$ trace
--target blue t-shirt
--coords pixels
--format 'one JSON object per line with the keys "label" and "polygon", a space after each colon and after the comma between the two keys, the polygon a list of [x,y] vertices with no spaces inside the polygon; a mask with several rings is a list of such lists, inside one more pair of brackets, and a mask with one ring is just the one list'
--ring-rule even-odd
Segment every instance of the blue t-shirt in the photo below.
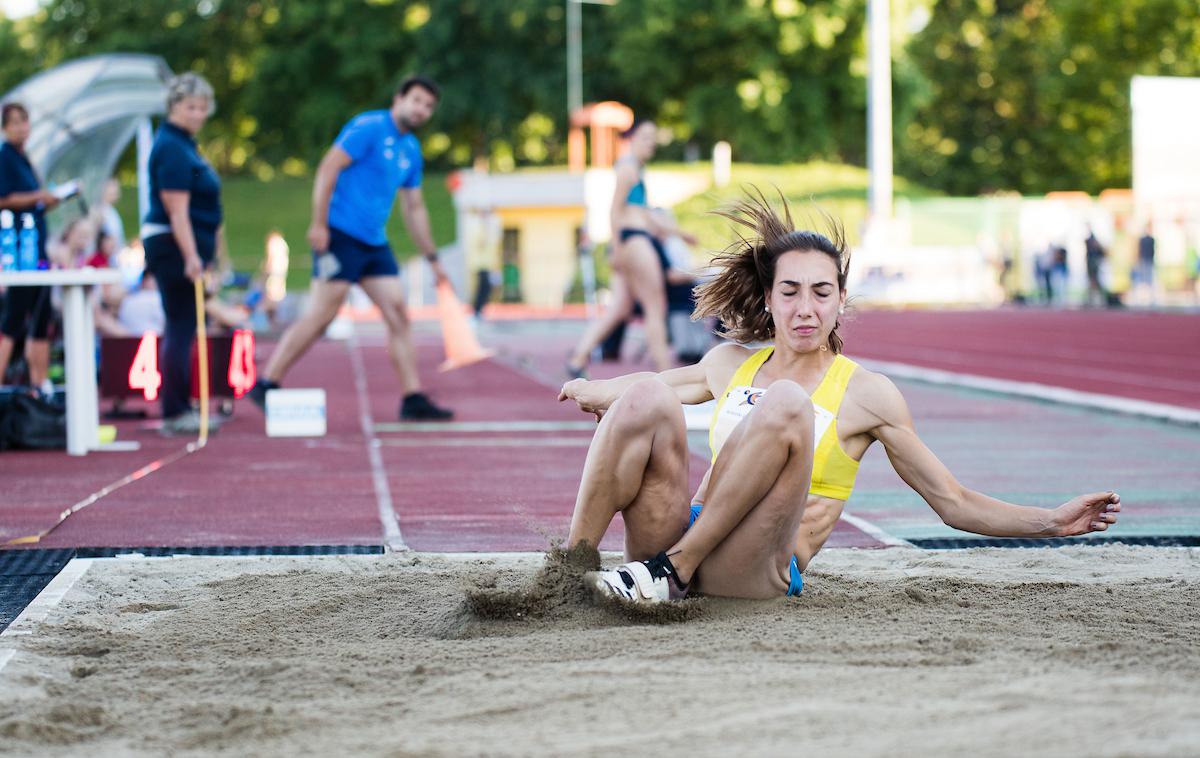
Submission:
{"label": "blue t-shirt", "polygon": [[[40,183],[32,166],[25,155],[8,142],[4,142],[0,147],[0,198],[15,193],[33,192],[40,189]],[[38,238],[39,259],[46,260],[46,240],[47,230],[44,209],[39,206],[13,212],[15,225],[18,230],[22,227],[22,215],[30,214],[34,215]]]}
{"label": "blue t-shirt", "polygon": [[410,133],[401,133],[388,110],[377,110],[360,114],[347,123],[333,143],[347,153],[353,161],[339,175],[331,199],[328,215],[328,225],[367,244],[381,245],[386,243],[385,227],[398,189],[420,187],[423,174],[423,160],[418,139]]}
{"label": "blue t-shirt", "polygon": [[149,159],[150,207],[144,222],[169,225],[169,219],[160,192],[164,190],[189,192],[188,213],[196,241],[198,254],[204,261],[211,261],[215,253],[216,232],[222,221],[223,215],[220,197],[220,181],[215,171],[199,153],[195,141],[188,132],[168,122],[163,122],[155,137]]}

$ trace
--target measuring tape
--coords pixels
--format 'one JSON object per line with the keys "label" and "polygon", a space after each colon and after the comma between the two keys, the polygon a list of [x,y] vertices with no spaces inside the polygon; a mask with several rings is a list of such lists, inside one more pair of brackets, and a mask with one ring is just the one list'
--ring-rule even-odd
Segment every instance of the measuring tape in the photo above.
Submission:
{"label": "measuring tape", "polygon": [[5,546],[36,544],[56,529],[72,515],[90,506],[109,494],[205,447],[208,439],[209,413],[209,386],[207,337],[204,313],[204,289],[198,277],[194,282],[195,300],[197,320],[197,334],[199,374],[200,426],[198,438],[176,452],[155,461],[89,495],[61,512],[56,522],[46,529],[36,534],[12,539],[6,542]]}

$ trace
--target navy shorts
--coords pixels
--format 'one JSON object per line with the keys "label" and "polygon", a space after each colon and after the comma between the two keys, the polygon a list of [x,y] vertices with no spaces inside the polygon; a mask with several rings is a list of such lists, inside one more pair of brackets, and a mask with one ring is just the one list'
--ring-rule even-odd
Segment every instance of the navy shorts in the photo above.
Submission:
{"label": "navy shorts", "polygon": [[[789,568],[789,576],[790,580],[788,589],[786,595],[791,596],[798,596],[802,593],[803,587],[803,578],[796,559],[793,554]],[[699,503],[693,503],[690,507],[690,513],[688,525],[689,529],[694,524],[702,511],[703,505]]]}
{"label": "navy shorts", "polygon": [[313,277],[324,281],[339,280],[355,283],[367,277],[399,276],[399,270],[392,251],[388,244],[376,245],[369,244],[331,227],[329,231],[329,250],[324,252],[313,251]]}

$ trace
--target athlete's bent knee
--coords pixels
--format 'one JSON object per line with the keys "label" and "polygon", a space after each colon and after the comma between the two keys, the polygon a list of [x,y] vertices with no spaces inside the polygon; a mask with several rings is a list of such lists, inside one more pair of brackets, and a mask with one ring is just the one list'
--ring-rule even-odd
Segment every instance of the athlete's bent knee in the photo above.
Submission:
{"label": "athlete's bent knee", "polygon": [[759,413],[754,414],[767,424],[784,431],[807,428],[811,428],[814,415],[813,404],[811,398],[805,389],[798,384],[788,380],[781,380],[773,383],[759,402]]}
{"label": "athlete's bent knee", "polygon": [[626,427],[647,428],[669,421],[682,413],[679,401],[673,390],[661,381],[651,378],[641,380],[629,386],[613,405],[609,412],[613,417],[614,422]]}

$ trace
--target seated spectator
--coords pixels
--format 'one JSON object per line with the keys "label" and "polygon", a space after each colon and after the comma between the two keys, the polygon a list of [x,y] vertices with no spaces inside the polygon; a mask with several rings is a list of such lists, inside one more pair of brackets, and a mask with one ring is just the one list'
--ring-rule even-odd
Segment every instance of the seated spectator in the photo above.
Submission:
{"label": "seated spectator", "polygon": [[117,250],[116,240],[104,231],[100,231],[97,238],[95,250],[83,260],[81,267],[102,268],[114,267],[116,263],[115,258]]}
{"label": "seated spectator", "polygon": [[149,332],[161,336],[165,327],[165,315],[155,279],[149,271],[144,271],[137,287],[122,299],[118,311],[118,321],[128,334],[139,335]]}
{"label": "seated spectator", "polygon": [[47,245],[47,255],[54,267],[66,269],[80,268],[94,254],[95,228],[89,219],[81,217],[73,220]]}
{"label": "seated spectator", "polygon": [[93,289],[92,302],[94,323],[97,335],[101,337],[116,337],[131,336],[132,332],[125,328],[120,321],[118,315],[121,306],[126,296],[123,287],[118,284],[106,284]]}
{"label": "seated spectator", "polygon": [[115,207],[121,196],[120,184],[116,179],[110,178],[105,182],[99,203],[94,207],[92,215],[102,233],[113,239],[114,249],[118,250],[124,247],[126,243],[123,222]]}

